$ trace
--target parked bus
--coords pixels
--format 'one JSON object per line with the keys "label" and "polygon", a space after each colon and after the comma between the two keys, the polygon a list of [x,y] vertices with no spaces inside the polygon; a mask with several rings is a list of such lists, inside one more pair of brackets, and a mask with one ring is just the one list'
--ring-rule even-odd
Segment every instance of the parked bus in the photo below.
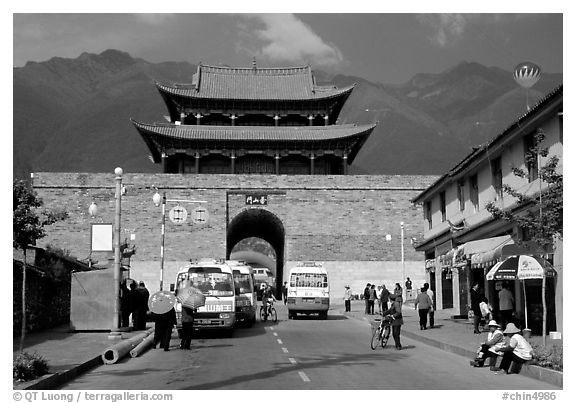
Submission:
{"label": "parked bus", "polygon": [[252,327],[256,320],[256,293],[254,289],[254,276],[252,267],[241,261],[233,260],[229,260],[225,262],[232,268],[235,287],[236,305],[236,323],[244,323]]}
{"label": "parked bus", "polygon": [[[235,322],[235,291],[232,268],[223,260],[207,259],[203,259],[181,268],[177,275],[176,287],[175,291],[178,296],[178,290],[187,287],[192,286],[200,290],[206,297],[205,305],[198,308],[195,315],[194,324],[194,329],[222,329],[227,330],[232,333]],[[177,325],[180,330],[181,326],[181,305],[178,303],[176,307],[178,323]]]}
{"label": "parked bus", "polygon": [[300,313],[310,315],[308,314],[317,313],[321,319],[326,319],[329,307],[330,292],[327,272],[321,263],[315,262],[303,262],[290,270],[287,301],[288,315],[289,319],[294,319]]}

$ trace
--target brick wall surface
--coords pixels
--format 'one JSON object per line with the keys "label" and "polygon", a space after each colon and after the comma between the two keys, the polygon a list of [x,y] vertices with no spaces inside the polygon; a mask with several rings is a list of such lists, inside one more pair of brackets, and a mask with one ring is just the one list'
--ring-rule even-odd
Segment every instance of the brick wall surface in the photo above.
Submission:
{"label": "brick wall surface", "polygon": [[[28,268],[26,274],[26,281],[27,285],[26,292],[27,332],[33,332],[68,323],[70,316],[70,276],[69,274],[59,279],[55,279],[38,269]],[[22,320],[22,302],[21,298],[22,286],[22,265],[14,262],[13,267],[13,337],[20,336]]]}
{"label": "brick wall surface", "polygon": [[[161,208],[154,205],[152,199],[156,187],[166,192],[168,199],[188,199],[205,200],[209,215],[208,223],[197,225],[189,221],[178,226],[166,218],[165,251],[165,268],[174,271],[172,267],[191,258],[210,257],[224,257],[226,253],[226,234],[229,223],[239,214],[251,208],[245,204],[245,194],[251,192],[269,195],[268,206],[257,207],[268,211],[279,219],[285,234],[284,261],[315,260],[333,262],[394,262],[397,269],[401,262],[400,221],[404,222],[404,240],[405,262],[417,262],[424,277],[423,254],[414,251],[409,241],[413,237],[420,238],[422,233],[422,209],[410,201],[438,177],[432,176],[334,176],[234,175],[126,174],[122,177],[126,192],[122,199],[122,238],[135,234],[136,253],[131,260],[132,272],[152,282],[159,278]],[[114,223],[114,174],[58,173],[35,173],[33,179],[33,186],[48,208],[64,208],[69,214],[69,219],[48,227],[48,236],[41,241],[70,250],[78,259],[87,258],[90,252],[90,224],[97,222]],[[93,219],[88,215],[88,208],[93,200],[98,206],[98,216]],[[91,255],[101,263],[107,260],[109,254],[96,252]],[[199,204],[180,203],[191,213]],[[177,203],[167,203],[167,214]],[[383,265],[373,264],[374,271]],[[172,282],[166,273],[165,283]],[[392,236],[390,241],[385,240],[388,233]]]}

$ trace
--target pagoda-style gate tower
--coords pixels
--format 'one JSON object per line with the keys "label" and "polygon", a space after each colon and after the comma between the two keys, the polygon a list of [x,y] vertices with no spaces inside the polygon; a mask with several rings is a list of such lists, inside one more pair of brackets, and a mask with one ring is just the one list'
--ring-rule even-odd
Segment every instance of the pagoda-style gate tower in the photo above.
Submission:
{"label": "pagoda-style gate tower", "polygon": [[316,85],[310,66],[287,68],[259,68],[254,61],[252,68],[236,68],[199,65],[191,84],[156,85],[168,108],[170,122],[148,124],[132,121],[150,149],[154,163],[163,163],[163,173],[235,174],[297,174],[336,175],[347,174],[347,169],[376,125],[336,125],[337,117],[354,86],[342,88]]}

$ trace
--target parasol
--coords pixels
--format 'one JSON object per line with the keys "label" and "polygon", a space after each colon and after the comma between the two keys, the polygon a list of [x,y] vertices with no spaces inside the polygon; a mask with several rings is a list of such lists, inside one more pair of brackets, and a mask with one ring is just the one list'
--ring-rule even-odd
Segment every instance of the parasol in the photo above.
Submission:
{"label": "parasol", "polygon": [[[556,272],[551,264],[546,260],[542,258],[525,255],[509,256],[504,261],[496,263],[486,275],[486,280],[516,280],[539,279],[543,279],[543,293],[544,295],[545,277],[554,277]],[[527,308],[525,283],[523,281],[524,291],[525,325],[527,329]],[[543,294],[543,305],[545,300]]]}
{"label": "parasol", "polygon": [[486,280],[510,280],[543,279],[545,274],[547,277],[553,277],[556,273],[552,266],[549,262],[542,258],[525,255],[521,255],[517,256],[511,256],[501,262],[496,263],[486,275]]}
{"label": "parasol", "polygon": [[176,302],[176,298],[172,293],[165,291],[158,291],[150,296],[148,302],[148,306],[151,312],[158,314],[162,314],[166,313],[172,309]]}
{"label": "parasol", "polygon": [[206,298],[199,289],[191,286],[183,288],[177,290],[177,298],[181,303],[183,307],[194,309],[205,305],[205,300]]}

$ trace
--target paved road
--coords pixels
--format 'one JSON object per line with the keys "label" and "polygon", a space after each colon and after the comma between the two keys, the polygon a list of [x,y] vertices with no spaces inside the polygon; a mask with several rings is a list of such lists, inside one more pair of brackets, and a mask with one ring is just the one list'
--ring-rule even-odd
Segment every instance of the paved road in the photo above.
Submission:
{"label": "paved road", "polygon": [[500,376],[494,374],[486,368],[479,369],[470,367],[467,359],[403,337],[404,350],[398,351],[391,346],[373,351],[369,348],[370,328],[368,323],[335,314],[330,314],[327,321],[311,317],[288,321],[286,311],[280,306],[280,322],[274,325],[258,322],[253,328],[237,330],[232,338],[222,338],[217,333],[193,341],[193,351],[177,350],[178,339],[173,337],[171,351],[150,350],[140,357],[125,359],[116,364],[98,367],[61,388],[95,390],[103,389],[140,390],[233,389],[254,390],[277,389],[281,390],[334,389],[350,389],[441,390],[464,389],[544,390],[559,389],[549,384],[518,375]]}

